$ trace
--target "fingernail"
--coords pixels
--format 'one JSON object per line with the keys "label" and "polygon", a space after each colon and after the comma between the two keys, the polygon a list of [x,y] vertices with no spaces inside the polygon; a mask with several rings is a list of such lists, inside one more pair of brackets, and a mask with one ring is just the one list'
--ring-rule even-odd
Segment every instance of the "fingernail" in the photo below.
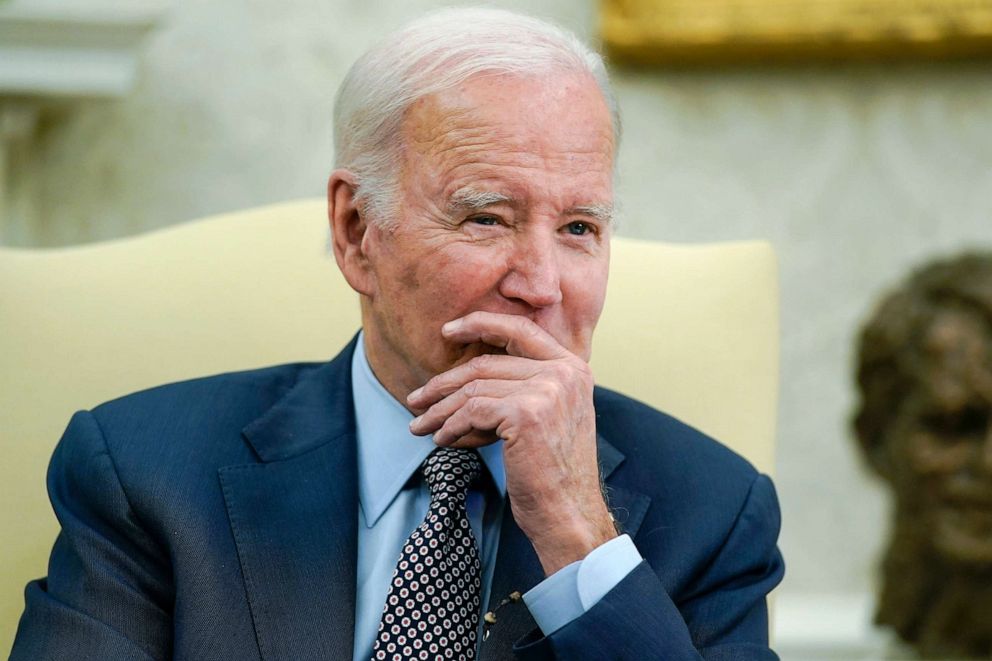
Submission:
{"label": "fingernail", "polygon": [[450,333],[458,329],[463,323],[462,319],[456,319],[445,323],[442,327],[442,333]]}
{"label": "fingernail", "polygon": [[423,387],[421,387],[408,394],[407,401],[415,400],[421,395],[423,391]]}
{"label": "fingernail", "polygon": [[409,426],[412,430],[413,429],[419,425],[421,421],[423,416],[420,416],[416,417],[410,422]]}

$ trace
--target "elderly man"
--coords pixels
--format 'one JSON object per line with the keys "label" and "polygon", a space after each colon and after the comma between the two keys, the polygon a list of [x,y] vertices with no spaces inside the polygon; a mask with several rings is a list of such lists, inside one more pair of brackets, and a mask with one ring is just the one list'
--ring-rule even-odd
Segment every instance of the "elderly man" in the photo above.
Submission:
{"label": "elderly man", "polygon": [[358,59],[339,91],[335,120],[338,167],[328,182],[328,207],[335,258],[361,300],[363,332],[327,365],[291,365],[176,384],[127,397],[75,415],[53,459],[49,490],[63,526],[46,579],[31,583],[13,659],[473,659],[769,659],[765,597],[782,577],[782,560],[776,548],[778,508],[770,481],[728,450],[656,410],[595,386],[586,360],[606,289],[618,121],[602,61],[570,35],[543,22],[499,11],[448,10],[415,22]]}

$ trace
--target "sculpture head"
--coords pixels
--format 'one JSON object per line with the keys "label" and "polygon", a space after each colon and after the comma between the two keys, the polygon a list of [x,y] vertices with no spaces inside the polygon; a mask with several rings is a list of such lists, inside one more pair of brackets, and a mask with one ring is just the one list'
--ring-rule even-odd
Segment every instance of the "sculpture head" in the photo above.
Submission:
{"label": "sculpture head", "polygon": [[858,438],[872,468],[892,486],[899,511],[927,530],[936,552],[950,562],[992,564],[992,255],[971,255],[935,263],[915,273],[905,284],[883,301],[861,335],[858,376],[863,402],[854,422]]}
{"label": "sculpture head", "polygon": [[896,514],[883,566],[883,582],[876,615],[877,623],[891,626],[926,658],[970,657],[987,659],[992,653],[992,532],[992,254],[970,254],[925,266],[884,299],[861,332],[857,371],[861,402],[853,424],[868,465],[892,487]]}

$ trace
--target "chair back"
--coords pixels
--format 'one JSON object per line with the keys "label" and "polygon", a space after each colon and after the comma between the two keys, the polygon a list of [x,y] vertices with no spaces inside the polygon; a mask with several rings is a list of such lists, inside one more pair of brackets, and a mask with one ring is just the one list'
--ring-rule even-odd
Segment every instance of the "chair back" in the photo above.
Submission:
{"label": "chair back", "polygon": [[[360,325],[358,298],[345,282],[329,252],[325,202],[306,200],[216,216],[129,238],[69,248],[37,250],[0,249],[0,497],[1,565],[0,580],[0,651],[9,650],[23,604],[23,587],[28,580],[45,574],[47,558],[58,527],[45,495],[45,471],[53,449],[72,413],[135,390],[191,377],[293,361],[330,359],[349,339]],[[608,300],[594,343],[592,365],[598,381],[671,413],[721,439],[766,472],[772,472],[778,370],[776,265],[770,246],[761,242],[682,246],[616,238],[614,242]]]}

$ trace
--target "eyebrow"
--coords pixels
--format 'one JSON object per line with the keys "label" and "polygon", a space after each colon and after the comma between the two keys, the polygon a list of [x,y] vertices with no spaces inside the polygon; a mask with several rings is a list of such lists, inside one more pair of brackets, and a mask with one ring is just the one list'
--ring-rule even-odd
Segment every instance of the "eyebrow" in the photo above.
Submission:
{"label": "eyebrow", "polygon": [[591,205],[583,205],[575,207],[569,210],[569,213],[587,215],[605,224],[612,224],[614,217],[614,209],[613,205],[603,204],[595,204]]}
{"label": "eyebrow", "polygon": [[[482,191],[467,187],[458,190],[451,195],[448,206],[450,211],[471,211],[483,209],[487,207],[502,204],[516,206],[514,198],[501,193],[490,191]],[[567,210],[565,214],[576,214],[589,216],[607,225],[613,222],[615,210],[612,204],[592,204],[575,206]]]}
{"label": "eyebrow", "polygon": [[451,197],[449,203],[449,208],[453,210],[477,210],[500,204],[512,204],[514,200],[509,196],[500,193],[489,191],[480,191],[476,189],[468,188],[462,188],[455,192]]}

